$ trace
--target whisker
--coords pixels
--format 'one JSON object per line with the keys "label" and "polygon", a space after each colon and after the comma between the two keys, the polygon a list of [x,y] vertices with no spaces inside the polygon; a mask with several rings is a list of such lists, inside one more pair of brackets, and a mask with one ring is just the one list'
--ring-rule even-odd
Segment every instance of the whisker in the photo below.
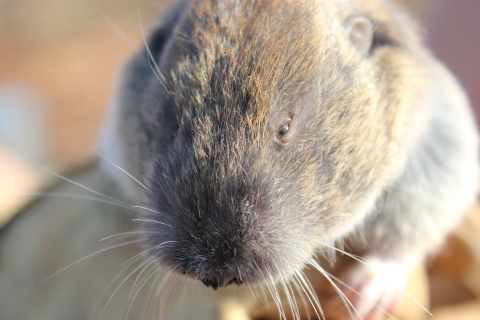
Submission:
{"label": "whisker", "polygon": [[158,258],[154,259],[140,272],[140,273],[134,283],[128,297],[129,298],[133,295],[131,294],[137,295],[143,285],[139,286],[141,287],[135,291],[135,286],[141,275],[147,267],[152,266],[154,267],[152,269],[152,270],[147,273],[147,275],[151,272],[153,271],[153,274],[149,276],[148,276],[147,280],[154,274],[159,270],[157,266],[153,266],[153,263],[154,263],[159,260],[160,260],[161,257]]}
{"label": "whisker", "polygon": [[417,300],[407,292],[405,290],[401,289],[402,292],[414,302],[419,306],[427,313],[431,316],[433,317],[433,314]]}
{"label": "whisker", "polygon": [[274,294],[274,302],[276,303],[281,319],[286,320],[287,320],[287,317],[284,306],[283,305],[281,296],[278,288],[276,284],[271,284],[272,290]]}
{"label": "whisker", "polygon": [[103,194],[90,188],[83,185],[77,182],[67,178],[61,175],[50,170],[34,161],[30,161],[34,164],[42,169],[59,178],[70,183],[71,183],[88,191],[95,194],[113,201],[129,207],[133,206],[127,203],[113,198]]}
{"label": "whisker", "polygon": [[[156,275],[156,278],[152,281],[152,285],[153,285],[164,275],[165,271],[161,272],[160,273],[161,269],[157,268],[153,268],[153,272],[145,279],[140,287],[135,294],[135,295],[133,298],[134,301],[136,297],[139,294],[141,289],[147,284],[150,279],[151,278]],[[151,294],[153,288],[150,288],[149,293],[147,296],[152,297],[155,295]],[[160,318],[162,317],[158,317],[156,318]],[[152,300],[153,302],[153,297]]]}
{"label": "whisker", "polygon": [[124,246],[141,242],[143,240],[134,240],[136,241],[132,241],[112,246],[98,251],[88,255],[70,264],[51,275],[39,282],[39,284],[41,284],[57,275],[75,265],[76,264],[81,262],[89,258],[99,254],[107,251],[113,249]]}
{"label": "whisker", "polygon": [[164,217],[165,217],[165,215],[158,211],[147,207],[141,206],[132,206],[132,208],[137,208],[149,211],[153,213],[159,214],[160,215]]}
{"label": "whisker", "polygon": [[153,220],[143,219],[132,219],[132,221],[136,221],[147,222],[156,223],[168,226],[171,228],[174,228],[171,225],[161,222]]}
{"label": "whisker", "polygon": [[[274,297],[273,292],[272,292],[268,282],[266,278],[261,270],[255,260],[253,260],[254,263],[257,268],[259,276],[262,278],[263,278],[265,284],[272,297],[273,299]],[[265,287],[262,286],[261,288],[267,307],[269,307],[268,300],[266,296]]]}
{"label": "whisker", "polygon": [[[139,275],[135,281],[134,285],[133,285],[128,298],[127,300],[131,300],[129,306],[128,310],[127,311],[126,318],[127,320],[132,306],[136,297],[137,296],[148,281],[149,279],[157,274],[158,268],[154,267],[151,266],[153,265],[149,265],[144,268],[141,273],[149,267],[152,267],[145,275],[144,279],[140,280],[140,287],[136,289],[135,288],[136,284],[139,279],[140,275]],[[131,298],[133,294],[133,301]],[[144,318],[143,316],[142,319]]]}
{"label": "whisker", "polygon": [[145,189],[148,190],[148,188],[142,183],[141,182],[119,166],[107,158],[92,146],[90,146],[97,154],[114,166],[123,172],[132,179],[140,185]]}
{"label": "whisker", "polygon": [[153,290],[157,282],[161,279],[164,272],[163,273],[159,273],[160,269],[158,269],[152,274],[156,275],[156,276],[152,282],[149,290],[146,296],[147,296],[147,301],[146,301],[142,310],[142,314],[144,314],[148,313],[149,314],[145,317],[148,318],[156,318],[152,315],[154,315],[154,297]]}
{"label": "whisker", "polygon": [[[287,285],[286,281],[282,279],[280,283],[287,299],[290,309],[292,312],[294,319],[295,320],[300,320],[300,316],[297,304],[296,303],[296,299],[294,302],[294,297],[292,296],[288,286]],[[274,267],[280,275],[279,269],[276,263],[274,263]],[[271,276],[271,278],[273,282],[273,278]]]}
{"label": "whisker", "polygon": [[349,253],[336,247],[329,245],[325,243],[320,243],[323,245],[329,248],[346,255],[346,256],[350,257],[355,260],[367,266],[368,266],[367,264],[362,257]]}
{"label": "whisker", "polygon": [[[307,314],[307,318],[310,320],[311,318],[309,310],[308,304],[305,299],[306,293],[298,279],[294,276],[291,281],[292,284],[301,299],[304,309],[305,310]],[[295,297],[295,293],[292,288],[293,297],[294,295]]]}
{"label": "whisker", "polygon": [[148,43],[146,39],[141,20],[140,13],[140,0],[137,0],[137,13],[140,31],[141,31],[142,39],[144,43],[147,53],[147,58],[151,68],[156,77],[157,78],[167,94],[167,95],[172,96],[173,93],[166,87],[166,80],[158,66],[149,47]]}
{"label": "whisker", "polygon": [[120,270],[114,277],[107,285],[107,286],[103,291],[100,297],[96,303],[95,306],[91,312],[90,316],[89,316],[88,320],[92,320],[94,314],[94,310],[96,310],[99,306],[101,299],[105,296],[107,292],[114,284],[124,272],[125,271],[133,265],[136,261],[134,260],[132,260],[129,264],[121,268]]}
{"label": "whisker", "polygon": [[[365,300],[366,300],[364,296],[359,293],[361,292],[359,292],[341,280],[330,273],[329,273],[326,271],[325,271],[330,277],[338,282],[356,294],[361,298]],[[387,311],[376,304],[375,303],[375,308],[381,311],[386,315],[395,320],[399,320]]]}
{"label": "whisker", "polygon": [[270,306],[266,297],[266,296],[264,288],[265,285],[251,285],[247,282],[248,285],[253,296],[255,297],[255,293],[259,298],[263,304],[268,309],[270,309]]}
{"label": "whisker", "polygon": [[[293,275],[299,280],[299,282],[303,290],[305,290],[306,295],[310,302],[316,314],[319,319],[325,319],[325,316],[319,300],[311,284],[307,278],[303,276],[305,275],[301,272],[297,272]],[[318,312],[320,312],[321,316],[320,316]],[[312,301],[313,298],[313,303]]]}
{"label": "whisker", "polygon": [[[162,314],[162,313],[165,308],[166,303],[168,298],[169,297],[163,298],[163,294],[166,292],[170,292],[170,290],[168,290],[162,291],[163,287],[169,283],[170,277],[172,273],[172,271],[166,271],[164,274],[164,279],[163,277],[157,288],[155,296],[157,297],[157,304],[159,303],[158,307],[156,309],[159,315]],[[162,293],[162,297],[159,297],[160,293]],[[170,285],[171,287],[171,282]]]}
{"label": "whisker", "polygon": [[137,267],[121,282],[119,286],[117,286],[117,287],[108,300],[103,310],[99,319],[100,320],[101,320],[104,314],[106,309],[113,298],[123,284],[137,271],[143,266],[148,263],[153,259],[154,258],[147,260],[142,263]]}
{"label": "whisker", "polygon": [[95,4],[95,7],[98,13],[101,17],[113,30],[116,34],[122,38],[125,42],[131,46],[131,48],[136,49],[136,45],[133,42],[131,38],[127,36],[125,32],[108,16],[102,8],[100,4]]}
{"label": "whisker", "polygon": [[137,231],[134,231],[130,232],[125,232],[116,234],[109,236],[108,236],[99,240],[99,242],[101,242],[108,239],[115,237],[126,235],[142,234],[145,233],[156,233],[154,232]]}
{"label": "whisker", "polygon": [[280,315],[283,319],[287,320],[286,314],[284,309],[283,306],[277,287],[275,284],[273,277],[269,271],[267,269],[267,273],[269,277],[271,285],[273,290],[273,294],[272,291],[272,290],[270,291],[272,293],[272,298],[273,298],[275,303],[276,303],[278,310],[279,308]]}
{"label": "whisker", "polygon": [[350,315],[353,320],[355,318],[354,317],[349,307],[347,306],[349,306],[353,309],[360,319],[364,320],[363,319],[348,298],[338,287],[329,276],[326,272],[316,261],[312,260],[309,260],[310,264],[316,268],[327,280],[333,287],[337,292],[342,299],[345,304],[346,308]]}
{"label": "whisker", "polygon": [[236,265],[239,276],[240,281],[243,282],[243,281],[240,269],[236,263]]}
{"label": "whisker", "polygon": [[178,241],[166,241],[154,247],[152,247],[141,252],[137,254],[122,264],[123,265],[127,263],[134,258],[143,254],[149,251],[161,248],[161,246],[167,243],[171,243],[176,242]]}
{"label": "whisker", "polygon": [[291,282],[284,282],[284,290],[285,290],[289,292],[288,294],[290,298],[289,297],[289,302],[291,299],[291,307],[292,311],[294,314],[294,319],[296,319],[301,320],[300,313],[298,306],[298,303],[293,289],[290,283]]}
{"label": "whisker", "polygon": [[146,210],[152,212],[152,213],[161,214],[159,211],[146,207],[140,206],[132,206],[132,208],[138,208]]}
{"label": "whisker", "polygon": [[[318,313],[317,308],[314,301],[311,298],[308,290],[302,282],[302,281],[304,281],[299,278],[299,274],[295,273],[294,272],[294,277],[296,281],[296,282],[307,298],[310,304],[313,308],[316,315],[318,319],[322,319],[323,320],[324,318],[320,316],[319,311]],[[306,306],[305,307],[308,311],[308,307]]]}
{"label": "whisker", "polygon": [[260,291],[259,295],[261,296],[262,300],[268,309],[270,309],[270,304],[267,298],[266,290],[264,285],[260,286],[253,287],[258,291],[256,292]]}
{"label": "whisker", "polygon": [[[163,304],[162,305],[161,309],[159,311],[159,315],[161,315],[167,307],[167,306],[171,305],[172,298],[173,294],[172,296],[170,293],[174,293],[176,298],[180,298],[181,297],[178,297],[179,286],[179,282],[177,277],[171,276],[171,278],[169,282],[168,283],[168,287],[161,293],[167,296],[166,297]],[[184,300],[179,300],[182,301]]]}
{"label": "whisker", "polygon": [[[126,318],[127,320],[130,313],[131,308],[137,296],[140,292],[141,290],[151,277],[155,274],[158,269],[154,267],[150,275],[146,277],[147,278],[143,281],[131,300],[129,307],[127,311]],[[156,261],[160,258],[156,259],[152,261],[146,266],[144,268],[139,274],[136,279],[129,294],[128,299],[130,299],[134,290],[136,284],[138,280],[144,271]]]}
{"label": "whisker", "polygon": [[249,289],[252,294],[252,295],[255,300],[256,297],[249,282],[248,281],[246,282]]}
{"label": "whisker", "polygon": [[33,197],[49,197],[70,198],[84,200],[89,200],[98,202],[108,204],[133,211],[134,211],[131,206],[122,205],[117,202],[106,200],[102,198],[98,198],[90,196],[85,196],[76,194],[64,193],[46,192],[42,192],[44,193],[38,193],[28,194],[24,196]]}

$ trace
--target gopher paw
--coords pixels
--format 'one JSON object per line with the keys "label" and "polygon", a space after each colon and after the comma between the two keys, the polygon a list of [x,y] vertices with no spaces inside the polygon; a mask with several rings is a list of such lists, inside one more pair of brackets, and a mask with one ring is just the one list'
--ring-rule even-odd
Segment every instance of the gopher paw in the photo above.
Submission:
{"label": "gopher paw", "polygon": [[366,258],[365,264],[359,263],[354,265],[345,271],[337,280],[332,279],[344,293],[350,302],[349,307],[351,314],[340,306],[345,303],[339,294],[328,303],[328,309],[337,315],[334,319],[353,319],[374,320],[389,318],[388,315],[394,312],[398,307],[403,294],[403,288],[407,279],[408,269],[401,264],[387,260],[380,259],[376,257]]}

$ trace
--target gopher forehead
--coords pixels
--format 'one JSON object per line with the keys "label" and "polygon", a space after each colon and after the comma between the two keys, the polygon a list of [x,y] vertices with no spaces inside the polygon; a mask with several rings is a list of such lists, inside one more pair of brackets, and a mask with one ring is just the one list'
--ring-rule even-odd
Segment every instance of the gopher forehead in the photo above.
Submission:
{"label": "gopher forehead", "polygon": [[321,51],[319,47],[322,39],[322,33],[318,25],[312,1],[265,0],[250,0],[244,1],[225,0],[221,1],[198,1],[194,2],[184,20],[179,24],[174,32],[175,41],[170,49],[169,65],[167,69],[171,79],[176,105],[185,112],[201,117],[202,113],[227,117],[252,115],[255,121],[263,121],[273,105],[288,103],[311,88],[318,71]]}

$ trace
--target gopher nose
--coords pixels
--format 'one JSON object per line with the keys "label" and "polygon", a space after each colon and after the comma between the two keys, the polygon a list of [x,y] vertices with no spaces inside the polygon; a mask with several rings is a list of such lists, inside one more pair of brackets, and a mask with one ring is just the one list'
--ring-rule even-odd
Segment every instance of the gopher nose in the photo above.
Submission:
{"label": "gopher nose", "polygon": [[203,279],[202,281],[207,287],[211,287],[215,290],[217,290],[219,286],[220,287],[226,287],[232,284],[242,285],[242,281],[237,278],[238,277],[232,276],[234,277],[218,277],[217,279],[213,278],[211,278]]}

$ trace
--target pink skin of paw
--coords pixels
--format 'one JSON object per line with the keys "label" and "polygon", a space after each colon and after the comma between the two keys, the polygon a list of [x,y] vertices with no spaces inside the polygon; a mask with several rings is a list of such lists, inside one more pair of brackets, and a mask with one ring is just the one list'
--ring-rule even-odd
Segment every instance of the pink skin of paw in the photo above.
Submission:
{"label": "pink skin of paw", "polygon": [[[356,263],[341,274],[338,280],[333,280],[349,299],[356,311],[349,306],[351,310],[351,314],[345,311],[339,319],[345,320],[352,319],[377,320],[386,318],[396,319],[388,315],[392,313],[399,307],[402,296],[404,295],[403,288],[406,282],[409,268],[399,262],[384,259],[374,256],[365,258],[364,263]],[[337,296],[329,302],[329,309],[345,304],[337,292]]]}

